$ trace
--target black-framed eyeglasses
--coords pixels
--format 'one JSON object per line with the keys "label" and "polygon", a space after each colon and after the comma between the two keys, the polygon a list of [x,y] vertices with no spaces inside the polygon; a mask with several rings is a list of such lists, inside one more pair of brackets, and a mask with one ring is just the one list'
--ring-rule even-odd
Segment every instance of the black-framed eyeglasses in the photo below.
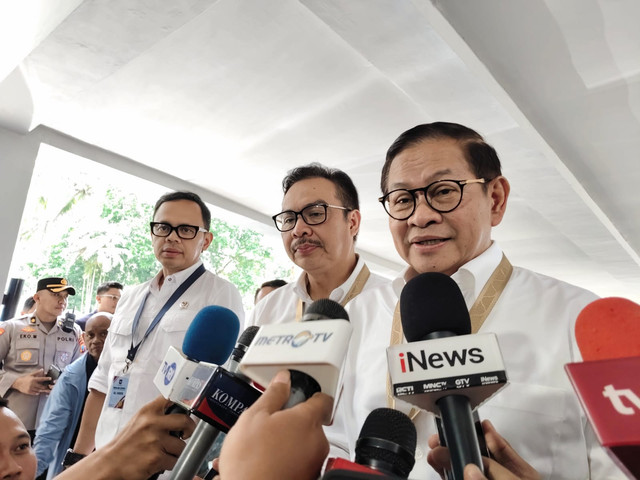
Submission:
{"label": "black-framed eyeglasses", "polygon": [[306,207],[299,211],[287,210],[277,214],[272,217],[276,227],[280,232],[284,232],[292,230],[296,225],[298,216],[301,216],[306,224],[312,226],[321,224],[325,222],[327,217],[327,208],[334,208],[347,211],[351,211],[352,209],[340,206],[325,204],[314,204]]}
{"label": "black-framed eyeglasses", "polygon": [[179,238],[188,240],[196,237],[199,232],[208,232],[208,230],[198,226],[188,225],[184,224],[176,226],[175,227],[167,223],[159,222],[150,222],[151,232],[154,235],[158,237],[168,237],[174,230]]}
{"label": "black-framed eyeglasses", "polygon": [[434,210],[440,213],[447,213],[452,211],[458,207],[462,201],[463,189],[465,185],[476,183],[485,183],[488,181],[482,177],[478,179],[462,180],[452,180],[446,179],[436,181],[424,187],[413,189],[397,189],[390,192],[378,199],[382,204],[389,216],[397,220],[405,220],[411,217],[416,208],[417,202],[417,193],[422,191],[428,205]]}

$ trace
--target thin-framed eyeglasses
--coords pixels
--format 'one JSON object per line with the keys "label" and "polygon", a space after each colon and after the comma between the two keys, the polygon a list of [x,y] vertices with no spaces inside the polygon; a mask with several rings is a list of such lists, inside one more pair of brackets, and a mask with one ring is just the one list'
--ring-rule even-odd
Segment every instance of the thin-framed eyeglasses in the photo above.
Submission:
{"label": "thin-framed eyeglasses", "polygon": [[119,296],[107,294],[99,294],[98,297],[107,298],[112,299],[110,300],[120,301],[118,300],[122,297]]}
{"label": "thin-framed eyeglasses", "polygon": [[299,211],[288,210],[278,213],[272,217],[276,227],[280,232],[284,232],[292,230],[295,226],[299,215],[304,221],[308,225],[313,226],[321,224],[325,222],[327,218],[327,208],[334,208],[347,211],[351,211],[352,209],[340,206],[325,204],[313,204],[306,207]]}
{"label": "thin-framed eyeglasses", "polygon": [[189,240],[195,238],[199,232],[208,232],[208,230],[198,226],[182,224],[175,227],[167,223],[161,222],[150,222],[151,232],[154,235],[158,237],[168,237],[174,230],[179,238]]}
{"label": "thin-framed eyeglasses", "polygon": [[389,216],[397,220],[405,220],[411,217],[416,209],[417,201],[417,193],[422,192],[428,205],[434,210],[440,213],[447,213],[456,209],[461,204],[464,185],[479,183],[485,184],[487,180],[483,178],[478,179],[462,180],[455,180],[445,179],[436,181],[424,187],[413,189],[397,189],[390,192],[378,199],[382,204]]}

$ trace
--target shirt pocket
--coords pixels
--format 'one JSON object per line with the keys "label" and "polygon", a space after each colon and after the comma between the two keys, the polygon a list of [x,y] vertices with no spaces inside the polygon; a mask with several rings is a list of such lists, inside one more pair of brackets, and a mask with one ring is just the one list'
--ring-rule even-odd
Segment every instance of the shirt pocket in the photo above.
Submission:
{"label": "shirt pocket", "polygon": [[588,463],[580,408],[572,391],[541,385],[534,385],[511,382],[480,408],[480,418],[491,420],[499,434],[503,436],[521,456],[539,472],[544,479],[569,479],[588,478]]}
{"label": "shirt pocket", "polygon": [[16,359],[15,361],[16,365],[34,366],[39,364],[40,350],[40,344],[37,338],[18,338],[16,341]]}

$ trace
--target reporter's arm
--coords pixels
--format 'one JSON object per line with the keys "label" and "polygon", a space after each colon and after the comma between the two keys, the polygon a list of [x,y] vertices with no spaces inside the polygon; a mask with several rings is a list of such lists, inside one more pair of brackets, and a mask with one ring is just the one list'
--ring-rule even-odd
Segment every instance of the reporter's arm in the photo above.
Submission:
{"label": "reporter's arm", "polygon": [[190,437],[196,425],[187,415],[165,415],[165,410],[171,403],[162,397],[158,398],[142,407],[115,438],[107,444],[57,476],[58,480],[83,480],[87,478],[94,480],[146,480],[158,471],[172,469],[185,446],[185,441],[170,434],[171,431],[182,431],[184,439]]}
{"label": "reporter's arm", "polygon": [[240,416],[235,426],[231,429],[224,442],[219,461],[219,472],[222,479],[265,480],[312,480],[318,478],[323,462],[329,451],[329,445],[321,426],[330,421],[333,399],[326,395],[318,393],[308,400],[289,409],[281,410],[289,397],[290,389],[290,376],[288,371],[281,371],[276,375],[263,395],[247,410]]}

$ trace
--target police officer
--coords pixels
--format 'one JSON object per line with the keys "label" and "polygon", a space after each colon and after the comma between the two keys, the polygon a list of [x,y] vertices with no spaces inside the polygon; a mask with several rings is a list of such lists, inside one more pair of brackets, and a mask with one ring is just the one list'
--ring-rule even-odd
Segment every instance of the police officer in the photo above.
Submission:
{"label": "police officer", "polygon": [[38,280],[37,290],[33,297],[36,304],[35,312],[0,323],[0,359],[3,363],[3,367],[0,371],[0,395],[7,400],[11,409],[17,414],[33,438],[40,415],[52,386],[51,377],[46,375],[50,368],[62,370],[81,354],[80,341],[81,329],[76,325],[63,327],[61,315],[66,309],[68,295],[75,295],[75,290],[63,277],[52,277]]}

